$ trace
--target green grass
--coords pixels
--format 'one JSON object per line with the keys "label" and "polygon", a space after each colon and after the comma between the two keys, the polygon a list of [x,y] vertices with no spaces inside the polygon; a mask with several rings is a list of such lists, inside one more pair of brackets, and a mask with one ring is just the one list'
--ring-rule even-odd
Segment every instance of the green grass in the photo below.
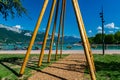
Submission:
{"label": "green grass", "polygon": [[[26,67],[25,72],[22,78],[17,77],[19,76],[19,72],[24,58],[26,56],[22,54],[0,54],[0,80],[2,79],[9,80],[23,79],[21,80],[25,79],[24,80],[28,78],[30,75],[31,77],[31,73],[42,69],[48,66],[54,62],[56,61],[54,60],[55,56],[54,53],[51,57],[51,62],[49,63],[47,63],[47,59],[48,55],[45,54],[44,57],[42,64],[42,65],[41,67],[37,67],[39,56],[38,54],[34,54],[30,55],[29,60]],[[62,57],[63,58],[69,55],[67,54],[63,54]],[[58,59],[60,58],[58,54]]]}
{"label": "green grass", "polygon": [[[120,80],[120,55],[114,54],[116,55],[103,55],[105,56],[96,54],[94,56],[94,60],[96,68],[96,74],[97,80]],[[85,72],[85,76],[88,77],[88,71],[86,68]]]}

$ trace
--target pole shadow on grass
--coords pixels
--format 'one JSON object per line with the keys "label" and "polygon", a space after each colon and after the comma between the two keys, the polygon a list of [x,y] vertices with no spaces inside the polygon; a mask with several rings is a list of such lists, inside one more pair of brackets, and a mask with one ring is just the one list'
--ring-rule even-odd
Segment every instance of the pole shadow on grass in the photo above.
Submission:
{"label": "pole shadow on grass", "polygon": [[[23,58],[14,57],[10,57],[12,58],[4,58],[0,59],[0,64],[9,70],[14,74],[17,76],[19,76],[19,72],[18,74],[17,71],[12,68],[11,69],[11,65],[8,65],[8,63],[18,65],[19,65],[21,64],[15,61],[17,61]],[[12,66],[13,66],[13,65],[12,64]]]}
{"label": "pole shadow on grass", "polygon": [[[0,64],[7,69],[12,72],[15,76],[19,77],[20,75],[19,76],[19,71],[18,70],[14,70],[16,69],[12,67],[19,65],[18,66],[20,67],[16,67],[20,70],[21,67],[23,62],[23,57],[6,57],[8,58],[4,57],[6,58],[1,58],[0,60]],[[38,59],[34,60],[29,59],[28,64],[27,62],[26,68],[29,68],[34,70],[39,68],[37,66],[38,62]],[[41,69],[47,65],[47,62],[42,62],[46,65],[44,65],[40,68],[38,69]]]}
{"label": "pole shadow on grass", "polygon": [[[8,58],[4,58],[0,59],[0,64],[9,70],[18,77],[19,77],[19,73],[18,72],[20,71],[17,71],[12,67],[6,64],[7,63],[9,63],[13,65],[17,65],[20,66],[19,69],[21,66],[23,62],[23,58],[25,57],[10,57]],[[64,80],[66,79],[61,77],[60,77],[54,74],[42,71],[40,70],[42,69],[47,66],[48,66],[47,59],[44,59],[43,63],[42,61],[43,65],[39,67],[37,66],[39,58],[35,58],[33,59],[29,58],[29,60],[27,64],[26,68],[30,68],[29,69],[38,71],[42,73],[47,74],[54,77]],[[68,65],[70,64],[66,64],[66,67],[70,68],[71,63],[70,65]],[[55,62],[54,61],[53,58],[51,61]],[[77,61],[75,62],[79,63],[81,62]],[[67,70],[69,70],[68,68]],[[57,67],[56,66],[56,68],[57,68]],[[62,68],[61,67],[61,69],[62,69]],[[74,70],[73,69],[73,71],[74,71]]]}
{"label": "pole shadow on grass", "polygon": [[[120,80],[120,55],[103,55],[105,56],[96,54],[94,56],[94,61],[96,70],[96,74],[97,80]],[[88,68],[86,68],[85,73],[88,74],[89,72]]]}
{"label": "pole shadow on grass", "polygon": [[[96,70],[96,74],[97,80],[120,80],[120,55],[103,55],[105,56],[96,54],[94,56],[94,61]],[[88,70],[89,71],[86,67],[85,73],[88,74]]]}
{"label": "pole shadow on grass", "polygon": [[95,61],[96,69],[96,73],[97,71],[98,75],[102,77],[102,76],[106,77],[110,77],[108,78],[113,79],[114,78],[114,80],[116,79],[117,80],[118,80],[118,77],[120,80],[120,62],[112,61],[108,63],[106,62]]}
{"label": "pole shadow on grass", "polygon": [[[45,74],[58,78],[62,80],[67,80],[64,78],[51,73],[40,70],[39,68],[34,66],[31,66],[29,67],[28,68],[36,70],[37,72],[41,72],[41,73]],[[43,65],[42,64],[42,66],[43,66]]]}
{"label": "pole shadow on grass", "polygon": [[[61,65],[65,65],[65,67],[64,68],[56,66],[53,66],[51,65],[47,67],[52,68],[60,69],[65,71],[69,71],[74,72],[84,73],[84,70],[82,69],[85,69],[85,65],[81,64],[69,64],[65,63],[61,63],[60,64]],[[36,70],[38,72],[49,75],[50,76],[52,76],[58,78],[62,80],[66,80],[66,78],[65,77],[61,77],[56,74],[45,71],[41,71],[38,66],[38,68],[37,68],[34,66],[27,66],[28,68]],[[58,64],[60,63],[55,63],[53,64]],[[45,66],[43,65],[39,67]],[[44,64],[46,64],[45,61]],[[79,63],[81,62],[76,62]],[[78,69],[78,67],[79,67],[79,68]]]}
{"label": "pole shadow on grass", "polygon": [[[1,58],[0,60],[0,64],[7,69],[12,72],[15,76],[19,77],[20,75],[19,76],[19,71],[17,71],[20,70],[21,67],[23,62],[23,57],[8,57],[10,58],[6,57],[8,58],[4,57],[6,58]],[[26,68],[34,69],[32,70],[34,70],[38,68],[37,66],[38,60],[32,60],[28,61],[28,62],[26,66]],[[17,66],[17,65],[20,67],[16,67],[19,69],[17,70],[15,70],[14,66]],[[43,63],[46,64],[41,67],[41,68],[47,65],[47,63]],[[31,67],[32,67],[33,68],[31,68]]]}
{"label": "pole shadow on grass", "polygon": [[19,76],[19,74],[14,70],[6,65],[2,62],[0,62],[1,65],[8,69],[17,76]]}
{"label": "pole shadow on grass", "polygon": [[[0,64],[10,71],[16,76],[19,77],[19,72],[20,71],[16,71],[12,66],[11,68],[11,64],[13,66],[19,65],[17,66],[19,66],[19,70],[20,70],[21,67],[24,59],[24,57],[2,57],[4,58],[0,58]],[[43,65],[39,67],[38,66],[37,67],[39,58],[32,59],[30,57],[26,66],[26,68],[27,68],[38,71],[48,66],[49,63],[47,63],[47,59],[43,59],[42,65],[43,63]],[[50,61],[53,62],[53,60]],[[9,63],[10,65],[8,65]],[[51,64],[51,63],[50,62],[50,64]]]}

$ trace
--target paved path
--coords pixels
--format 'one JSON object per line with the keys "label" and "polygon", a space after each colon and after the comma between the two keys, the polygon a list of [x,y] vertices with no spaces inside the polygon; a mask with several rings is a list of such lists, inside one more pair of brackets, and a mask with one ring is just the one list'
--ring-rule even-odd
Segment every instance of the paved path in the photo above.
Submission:
{"label": "paved path", "polygon": [[85,62],[85,56],[81,54],[71,54],[65,58],[60,60],[55,63],[54,63],[48,67],[42,70],[43,71],[38,71],[31,76],[28,80],[83,80],[84,76]]}
{"label": "paved path", "polygon": [[[4,54],[2,53],[7,54],[25,54],[26,52],[26,50],[0,50],[0,54]],[[75,53],[80,54],[84,54],[84,50],[63,50],[63,54],[74,54]],[[120,50],[105,50],[105,54],[120,54]],[[92,53],[95,54],[102,54],[102,50],[92,50]],[[32,49],[31,54],[40,54],[40,50],[33,50]],[[49,51],[50,50],[45,50],[46,55]],[[55,53],[56,51],[57,50],[53,50],[52,53]]]}

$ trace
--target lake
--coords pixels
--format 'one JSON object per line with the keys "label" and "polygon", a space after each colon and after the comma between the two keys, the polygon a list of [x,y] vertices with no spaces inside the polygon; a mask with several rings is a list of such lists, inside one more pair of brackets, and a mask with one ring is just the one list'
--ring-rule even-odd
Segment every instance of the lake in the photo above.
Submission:
{"label": "lake", "polygon": [[[0,45],[0,50],[26,50],[28,46],[28,44],[2,44],[4,45]],[[63,50],[83,50],[83,46],[81,45],[65,44],[63,46]],[[120,45],[106,45],[105,49],[106,48],[108,50],[119,50],[120,49]],[[98,44],[95,44],[91,46],[91,49],[96,50],[101,50],[102,49],[102,45]],[[34,50],[41,49],[42,45],[34,44],[36,45],[33,45],[32,49]],[[56,49],[56,45],[53,45],[53,48],[51,49],[55,50]],[[46,49],[49,49],[49,44],[47,44]],[[59,44],[59,48],[60,50],[60,46]]]}

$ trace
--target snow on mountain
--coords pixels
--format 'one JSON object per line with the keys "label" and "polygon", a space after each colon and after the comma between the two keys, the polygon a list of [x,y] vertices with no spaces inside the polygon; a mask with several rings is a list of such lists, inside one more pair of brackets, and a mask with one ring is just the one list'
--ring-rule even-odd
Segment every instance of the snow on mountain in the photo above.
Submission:
{"label": "snow on mountain", "polygon": [[64,42],[69,43],[78,42],[82,40],[78,37],[74,36],[64,36]]}
{"label": "snow on mountain", "polygon": [[76,36],[72,36],[75,38],[80,39],[80,37]]}
{"label": "snow on mountain", "polygon": [[28,33],[23,34],[26,36],[32,36],[31,33],[28,32]]}
{"label": "snow on mountain", "polygon": [[63,37],[67,39],[71,38],[76,39],[80,39],[80,37],[74,36],[65,36]]}
{"label": "snow on mountain", "polygon": [[8,30],[9,32],[9,30],[14,32],[21,33],[22,32],[21,27],[20,25],[13,26],[13,27],[6,26],[2,24],[0,24],[0,28],[4,28]]}

